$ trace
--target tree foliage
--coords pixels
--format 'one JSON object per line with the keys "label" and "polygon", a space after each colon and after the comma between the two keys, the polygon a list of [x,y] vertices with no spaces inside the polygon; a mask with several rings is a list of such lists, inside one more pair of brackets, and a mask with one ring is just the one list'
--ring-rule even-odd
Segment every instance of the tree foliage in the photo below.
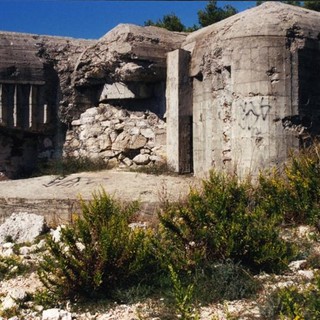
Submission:
{"label": "tree foliage", "polygon": [[316,11],[320,11],[320,2],[318,1],[304,1],[304,7],[308,9]]}
{"label": "tree foliage", "polygon": [[204,27],[214,23],[218,22],[231,16],[237,13],[237,10],[233,7],[229,5],[226,5],[222,8],[218,7],[217,5],[217,1],[213,0],[210,0],[205,9],[203,10],[199,10],[198,13],[198,17],[201,27]]}
{"label": "tree foliage", "polygon": [[[191,32],[203,27],[210,25],[225,19],[237,13],[237,11],[234,7],[230,5],[226,5],[223,7],[218,7],[216,0],[209,0],[207,5],[203,10],[198,10],[198,18],[199,26],[195,25],[195,24],[191,27],[187,27],[182,23],[180,18],[174,13],[164,15],[162,19],[159,19],[155,22],[150,19],[144,22],[144,26],[155,26],[167,29],[167,30],[181,32]],[[278,0],[278,1],[286,4],[298,6],[302,6],[307,9],[318,11],[320,11],[320,1],[309,0],[305,1],[287,0]],[[265,0],[257,0],[256,3],[257,6],[265,2]]]}
{"label": "tree foliage", "polygon": [[174,13],[170,13],[172,14],[164,15],[162,19],[158,19],[157,22],[153,22],[153,21],[149,19],[150,20],[145,21],[144,25],[147,26],[155,26],[159,27],[164,28],[171,31],[177,31],[179,32],[186,31],[186,29],[185,25],[183,25],[179,17],[177,17]]}
{"label": "tree foliage", "polygon": [[203,27],[207,26],[220,21],[233,15],[237,13],[237,10],[233,7],[229,5],[225,5],[223,8],[217,7],[217,1],[210,0],[204,10],[198,10],[198,18],[200,26],[195,25],[195,24],[191,27],[187,27],[182,23],[180,19],[177,15],[173,13],[164,15],[162,19],[159,19],[155,22],[150,19],[144,22],[144,26],[155,26],[159,27],[164,28],[171,31],[186,32],[191,32]]}

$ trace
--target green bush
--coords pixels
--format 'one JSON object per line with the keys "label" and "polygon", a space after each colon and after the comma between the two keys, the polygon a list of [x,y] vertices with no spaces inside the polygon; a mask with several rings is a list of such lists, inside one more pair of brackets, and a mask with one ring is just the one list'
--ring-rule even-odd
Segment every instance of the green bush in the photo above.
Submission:
{"label": "green bush", "polygon": [[319,269],[320,267],[320,253],[317,251],[312,251],[307,258],[306,263],[306,268],[315,269]]}
{"label": "green bush", "polygon": [[93,195],[93,199],[88,203],[82,202],[82,215],[71,225],[61,229],[61,241],[55,242],[52,237],[48,236],[48,254],[41,265],[39,274],[42,281],[47,288],[60,296],[74,297],[83,296],[89,297],[98,295],[111,296],[114,289],[123,286],[127,286],[148,281],[152,274],[154,261],[151,251],[151,231],[139,228],[131,229],[129,225],[130,218],[138,209],[137,203],[131,203],[125,206],[121,204],[102,191]]}
{"label": "green bush", "polygon": [[159,252],[165,265],[168,259],[170,264],[177,266],[181,269],[193,270],[195,266],[211,264],[229,259],[246,267],[255,272],[263,271],[278,271],[283,270],[294,253],[293,248],[279,237],[279,228],[277,224],[278,220],[271,217],[252,200],[253,186],[248,182],[239,182],[237,178],[211,172],[209,179],[204,181],[202,191],[192,190],[184,203],[168,205],[159,216],[160,220],[160,241]]}
{"label": "green bush", "polygon": [[274,171],[268,174],[260,175],[259,180],[259,184],[256,195],[256,200],[262,208],[266,211],[269,216],[276,216],[285,223],[297,224],[299,223],[318,224],[320,217],[320,160],[317,149],[319,145],[314,143],[314,145],[296,155],[292,155],[291,160],[287,163],[283,172]]}

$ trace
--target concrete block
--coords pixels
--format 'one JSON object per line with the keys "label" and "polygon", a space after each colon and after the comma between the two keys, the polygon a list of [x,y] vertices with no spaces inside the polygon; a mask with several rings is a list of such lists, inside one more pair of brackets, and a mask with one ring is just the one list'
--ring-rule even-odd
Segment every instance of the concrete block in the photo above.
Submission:
{"label": "concrete block", "polygon": [[144,98],[142,99],[149,98],[152,94],[152,86],[148,85],[144,83],[133,83],[127,84],[120,82],[116,82],[111,84],[105,84],[100,97],[100,101],[106,100],[119,99],[139,99]]}

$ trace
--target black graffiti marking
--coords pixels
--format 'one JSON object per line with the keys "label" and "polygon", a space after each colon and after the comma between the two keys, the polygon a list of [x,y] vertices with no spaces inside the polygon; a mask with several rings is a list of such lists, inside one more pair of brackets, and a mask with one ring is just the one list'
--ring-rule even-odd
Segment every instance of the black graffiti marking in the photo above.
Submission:
{"label": "black graffiti marking", "polygon": [[[260,103],[256,104],[252,101],[249,102],[249,103],[245,101],[244,104],[240,104],[240,106],[242,110],[242,117],[241,119],[244,123],[246,120],[247,124],[245,126],[240,123],[239,124],[240,127],[244,130],[246,129],[251,130],[255,130],[257,134],[261,133],[260,129],[256,125],[258,121],[260,118],[264,121],[266,120],[271,108],[272,108],[269,104],[265,104],[263,100],[265,99],[262,96]],[[247,120],[248,118],[249,116],[251,120]],[[252,115],[253,117],[250,117]]]}
{"label": "black graffiti marking", "polygon": [[79,184],[80,182],[84,184],[91,184],[95,182],[89,179],[90,178],[85,178],[77,177],[69,179],[66,179],[66,177],[58,177],[54,179],[47,184],[44,184],[45,187],[51,187],[55,186],[62,187],[73,187]]}

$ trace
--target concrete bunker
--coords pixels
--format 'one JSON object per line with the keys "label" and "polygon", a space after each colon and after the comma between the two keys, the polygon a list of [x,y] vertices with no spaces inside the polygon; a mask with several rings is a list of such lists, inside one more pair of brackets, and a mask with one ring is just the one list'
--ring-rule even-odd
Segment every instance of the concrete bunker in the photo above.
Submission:
{"label": "concrete bunker", "polygon": [[[0,154],[0,172],[14,172],[15,163],[31,163],[39,157],[65,156],[99,158],[118,166],[147,165],[166,160],[173,171],[199,175],[213,168],[235,172],[240,176],[257,173],[260,169],[279,165],[288,158],[289,153],[309,144],[313,137],[320,134],[320,70],[319,45],[320,13],[276,2],[267,2],[261,5],[189,34],[168,31],[160,28],[119,25],[98,40],[84,40],[9,33],[0,33],[1,46],[0,51],[0,136],[2,147]],[[25,148],[23,140],[37,142]]]}
{"label": "concrete bunker", "polygon": [[[276,2],[268,2],[188,35],[179,52],[169,53],[168,66],[168,75],[176,73],[174,86],[171,84],[170,75],[167,83],[168,131],[173,130],[175,139],[167,138],[168,160],[177,172],[184,172],[184,159],[187,155],[181,156],[181,144],[176,141],[192,140],[192,166],[196,175],[207,172],[212,168],[235,172],[239,175],[255,174],[261,169],[279,165],[288,158],[290,152],[308,143],[312,137],[319,134],[319,45],[320,13]],[[176,125],[187,113],[192,117],[192,128],[185,125]],[[189,81],[182,80],[181,73],[188,69]],[[191,98],[184,100],[185,89]],[[182,63],[182,56],[191,56]],[[264,16],[262,24],[260,16]]]}

